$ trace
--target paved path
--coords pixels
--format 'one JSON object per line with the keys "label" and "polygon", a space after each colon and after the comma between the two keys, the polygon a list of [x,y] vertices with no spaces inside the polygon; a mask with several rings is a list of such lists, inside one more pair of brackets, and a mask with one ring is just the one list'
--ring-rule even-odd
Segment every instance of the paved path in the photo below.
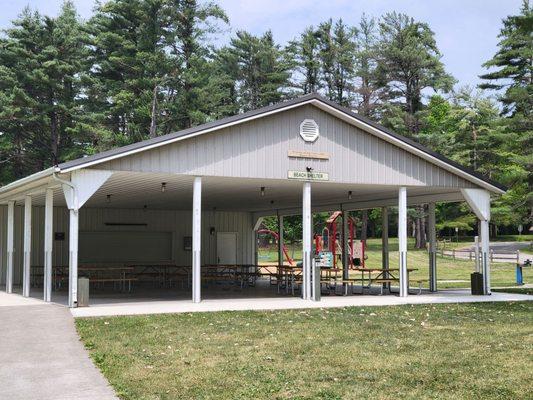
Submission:
{"label": "paved path", "polygon": [[0,291],[0,399],[25,400],[115,400],[116,397],[104,378],[93,364],[79,339],[75,329],[72,315],[66,307],[42,302],[34,299],[27,299],[17,295],[8,295]]}
{"label": "paved path", "polygon": [[[505,252],[511,252],[516,251],[518,250],[527,252],[527,250],[531,248],[530,242],[491,242],[490,245],[490,249],[494,250],[496,252],[500,251]],[[473,250],[473,245],[472,248]]]}

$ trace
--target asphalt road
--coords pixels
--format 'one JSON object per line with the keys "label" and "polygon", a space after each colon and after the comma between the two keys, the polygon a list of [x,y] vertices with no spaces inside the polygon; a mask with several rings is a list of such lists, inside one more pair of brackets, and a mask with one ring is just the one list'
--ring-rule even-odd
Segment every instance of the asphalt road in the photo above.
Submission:
{"label": "asphalt road", "polygon": [[[490,242],[490,249],[494,250],[495,252],[499,251],[504,252],[513,252],[518,250],[526,252],[530,249],[530,242]],[[464,248],[467,250],[469,249],[474,250],[474,245]]]}

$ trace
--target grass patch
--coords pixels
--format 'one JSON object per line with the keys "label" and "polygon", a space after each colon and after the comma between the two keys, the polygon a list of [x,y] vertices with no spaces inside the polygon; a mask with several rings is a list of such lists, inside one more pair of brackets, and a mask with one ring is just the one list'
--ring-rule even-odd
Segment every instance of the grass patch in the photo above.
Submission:
{"label": "grass patch", "polygon": [[225,312],[80,319],[76,320],[77,329],[91,356],[122,399],[360,399],[415,398],[470,399],[484,398],[499,399],[531,398],[531,356],[533,349],[533,302],[512,303],[488,303],[453,305],[427,305],[366,308],[324,309],[260,312]]}

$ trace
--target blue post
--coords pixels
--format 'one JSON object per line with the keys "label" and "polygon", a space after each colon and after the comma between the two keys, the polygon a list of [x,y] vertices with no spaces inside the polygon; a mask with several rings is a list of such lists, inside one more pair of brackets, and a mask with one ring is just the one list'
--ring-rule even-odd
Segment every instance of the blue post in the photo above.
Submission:
{"label": "blue post", "polygon": [[519,285],[523,285],[523,279],[522,266],[519,264],[517,264],[516,267],[516,284]]}

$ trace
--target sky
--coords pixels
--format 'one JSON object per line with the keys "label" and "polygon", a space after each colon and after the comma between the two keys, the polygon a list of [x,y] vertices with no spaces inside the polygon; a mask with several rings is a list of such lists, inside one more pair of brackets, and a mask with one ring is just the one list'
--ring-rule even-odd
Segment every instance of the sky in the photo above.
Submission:
{"label": "sky", "polygon": [[[221,43],[228,41],[232,34],[239,30],[246,30],[255,34],[260,34],[271,28],[277,42],[283,44],[294,38],[309,25],[317,25],[323,20],[341,18],[348,24],[357,25],[362,14],[377,17],[387,12],[394,11],[405,13],[420,21],[427,22],[435,33],[437,44],[442,54],[446,70],[456,78],[459,86],[467,85],[474,86],[480,82],[478,76],[486,71],[480,65],[491,58],[497,50],[498,34],[502,25],[502,19],[519,11],[522,0],[281,0],[218,0],[217,2],[226,12],[230,20],[230,25],[216,42]],[[46,15],[55,16],[62,4],[62,0],[0,0],[0,29],[7,29],[23,8],[28,5]],[[82,19],[90,17],[96,0],[73,0]]]}

